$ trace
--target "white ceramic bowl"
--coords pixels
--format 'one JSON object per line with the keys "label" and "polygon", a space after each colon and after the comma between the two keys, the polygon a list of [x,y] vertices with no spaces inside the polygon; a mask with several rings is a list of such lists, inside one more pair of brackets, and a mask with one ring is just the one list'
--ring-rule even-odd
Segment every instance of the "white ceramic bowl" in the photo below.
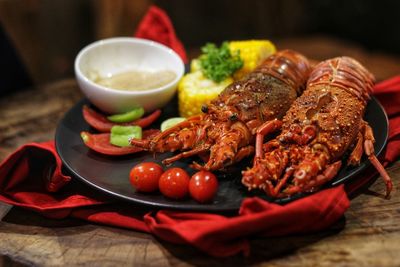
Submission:
{"label": "white ceramic bowl", "polygon": [[[168,103],[174,95],[176,91],[177,85],[184,73],[184,64],[179,56],[171,49],[159,43],[139,38],[123,37],[118,37],[97,41],[87,46],[80,51],[75,60],[75,74],[79,85],[82,91],[89,101],[103,111],[112,114],[125,112],[135,107],[142,106],[147,113],[161,107]],[[157,88],[140,91],[128,91],[109,88],[98,84],[93,81],[93,75],[103,78],[132,70],[155,71],[169,70],[173,71],[176,75],[175,79],[169,83]]]}

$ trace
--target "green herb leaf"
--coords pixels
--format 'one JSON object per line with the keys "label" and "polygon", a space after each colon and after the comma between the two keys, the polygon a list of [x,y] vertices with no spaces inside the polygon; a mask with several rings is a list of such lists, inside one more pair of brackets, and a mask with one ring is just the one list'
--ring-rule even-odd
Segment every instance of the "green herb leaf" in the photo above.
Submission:
{"label": "green herb leaf", "polygon": [[214,43],[208,43],[201,48],[202,54],[199,59],[203,74],[208,78],[218,83],[224,80],[233,74],[237,70],[243,67],[243,61],[240,57],[240,51],[238,51],[233,56],[230,52],[229,46],[228,42],[223,42],[219,49]]}

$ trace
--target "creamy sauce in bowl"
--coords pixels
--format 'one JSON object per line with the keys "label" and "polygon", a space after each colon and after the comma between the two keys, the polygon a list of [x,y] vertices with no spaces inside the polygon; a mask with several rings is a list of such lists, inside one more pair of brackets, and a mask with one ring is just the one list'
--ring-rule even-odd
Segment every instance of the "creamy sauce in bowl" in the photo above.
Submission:
{"label": "creamy sauce in bowl", "polygon": [[163,86],[171,82],[176,78],[176,73],[170,70],[152,71],[131,70],[133,71],[129,71],[115,74],[109,77],[96,77],[92,80],[96,83],[103,86],[110,88],[121,90],[132,91],[141,91],[153,89]]}

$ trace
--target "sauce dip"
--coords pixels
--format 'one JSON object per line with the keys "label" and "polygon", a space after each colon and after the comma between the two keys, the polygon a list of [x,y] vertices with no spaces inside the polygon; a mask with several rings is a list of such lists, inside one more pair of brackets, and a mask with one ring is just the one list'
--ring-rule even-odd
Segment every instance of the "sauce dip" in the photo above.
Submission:
{"label": "sauce dip", "polygon": [[115,74],[108,77],[94,77],[93,81],[98,84],[106,87],[120,90],[137,91],[141,91],[153,89],[160,87],[167,84],[171,82],[176,78],[176,74],[170,70],[152,71],[133,70]]}

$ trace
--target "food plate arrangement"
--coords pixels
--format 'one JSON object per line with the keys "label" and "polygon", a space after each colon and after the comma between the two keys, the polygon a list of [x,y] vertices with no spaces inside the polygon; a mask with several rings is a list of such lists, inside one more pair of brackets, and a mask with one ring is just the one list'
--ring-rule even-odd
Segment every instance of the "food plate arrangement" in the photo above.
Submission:
{"label": "food plate arrangement", "polygon": [[[271,199],[262,192],[249,192],[241,183],[241,169],[252,163],[245,161],[231,169],[228,173],[216,172],[219,179],[219,189],[213,201],[209,203],[200,204],[189,198],[182,200],[174,200],[166,198],[159,193],[139,193],[129,183],[129,172],[133,166],[141,162],[151,161],[160,162],[165,158],[170,157],[172,153],[154,154],[147,152],[142,152],[135,154],[123,156],[107,156],[96,153],[85,146],[80,136],[80,131],[92,131],[91,127],[87,124],[82,115],[82,107],[89,104],[88,100],[83,99],[67,112],[57,127],[55,138],[57,151],[67,171],[73,176],[101,192],[106,193],[117,198],[131,202],[138,205],[146,205],[154,209],[167,208],[194,211],[223,212],[237,211],[243,199],[247,197],[257,196],[274,202],[283,204],[308,195],[301,193],[289,197],[277,199]],[[372,98],[368,104],[365,115],[365,119],[370,125],[374,131],[376,141],[375,146],[376,155],[381,154],[385,146],[388,134],[388,121],[384,110],[376,99]],[[367,168],[370,164],[366,157],[363,157],[360,165],[356,167],[342,167],[337,176],[324,186],[329,187],[352,181],[358,174]],[[162,111],[162,115],[151,128],[158,128],[161,122],[168,118],[178,116],[178,107],[176,97]],[[189,168],[192,158],[176,161],[173,165],[187,170],[190,174],[195,173],[193,169]]]}
{"label": "food plate arrangement", "polygon": [[[149,42],[116,39],[91,44],[78,55],[75,66],[80,87],[87,98],[71,109],[60,123],[56,133],[56,148],[68,172],[95,188],[125,200],[160,208],[216,212],[237,211],[245,197],[257,196],[273,202],[283,204],[321,189],[349,181],[372,163],[386,183],[387,198],[393,186],[390,177],[376,158],[383,150],[388,136],[388,121],[382,106],[371,96],[375,77],[356,60],[345,56],[325,60],[314,66],[304,55],[293,50],[276,50],[274,45],[267,40],[232,41],[223,43],[220,47],[209,43],[202,47],[202,54],[191,62],[188,72],[184,75],[180,59],[172,50]],[[160,62],[153,56],[156,51],[165,56]],[[171,79],[163,80],[161,73],[172,73]],[[125,53],[132,56],[128,61]]]}

